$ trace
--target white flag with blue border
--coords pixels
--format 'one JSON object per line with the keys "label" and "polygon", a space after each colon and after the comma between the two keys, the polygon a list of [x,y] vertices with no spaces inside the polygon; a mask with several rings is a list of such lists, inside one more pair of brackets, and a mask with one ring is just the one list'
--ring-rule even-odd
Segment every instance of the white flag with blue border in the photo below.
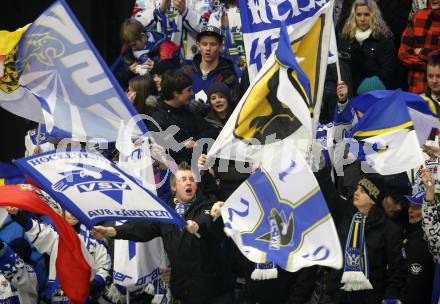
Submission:
{"label": "white flag with blue border", "polygon": [[23,171],[27,173],[42,189],[48,193],[65,208],[73,214],[90,229],[95,225],[103,221],[130,220],[142,220],[159,221],[167,223],[174,223],[183,227],[186,223],[172,208],[163,202],[155,195],[111,162],[99,154],[86,151],[50,151],[45,153],[17,160],[15,164]]}
{"label": "white flag with blue border", "polygon": [[275,155],[270,159],[264,160],[261,167],[253,174],[231,195],[222,208],[222,215],[225,227],[225,231],[234,241],[242,253],[250,260],[256,263],[273,262],[283,269],[293,272],[312,265],[321,265],[336,268],[342,268],[342,253],[336,229],[332,218],[316,180],[305,160],[293,147],[286,148],[280,153]]}
{"label": "white flag with blue border", "polygon": [[[137,290],[152,281],[160,279],[160,268],[166,268],[169,263],[166,257],[161,237],[158,237],[148,242],[142,243],[124,240],[115,240],[114,247],[114,282],[119,285],[127,287],[130,290]],[[123,170],[139,180],[146,189],[150,190],[153,194],[157,195],[153,173],[151,156],[147,142],[144,142],[141,146],[135,147],[131,143],[131,155],[124,155],[121,151],[118,166]],[[148,202],[141,202],[147,206]],[[123,132],[119,134],[123,137]],[[126,142],[127,146],[130,143]]]}

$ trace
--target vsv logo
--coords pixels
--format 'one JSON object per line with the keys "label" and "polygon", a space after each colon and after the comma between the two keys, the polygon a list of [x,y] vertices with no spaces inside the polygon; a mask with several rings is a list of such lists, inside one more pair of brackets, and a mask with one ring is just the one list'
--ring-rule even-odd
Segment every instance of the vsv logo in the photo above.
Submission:
{"label": "vsv logo", "polygon": [[130,190],[130,188],[127,184],[119,182],[93,182],[86,184],[78,185],[78,189],[81,193],[86,192],[100,191],[117,190]]}
{"label": "vsv logo", "polygon": [[105,169],[85,164],[78,164],[74,166],[78,168],[78,169],[60,173],[64,176],[64,178],[53,184],[52,189],[58,192],[63,192],[72,187],[76,187],[80,193],[100,192],[116,201],[120,204],[122,204],[123,195],[123,191],[131,190],[130,186],[126,183],[124,179],[120,177],[119,173],[113,173]]}

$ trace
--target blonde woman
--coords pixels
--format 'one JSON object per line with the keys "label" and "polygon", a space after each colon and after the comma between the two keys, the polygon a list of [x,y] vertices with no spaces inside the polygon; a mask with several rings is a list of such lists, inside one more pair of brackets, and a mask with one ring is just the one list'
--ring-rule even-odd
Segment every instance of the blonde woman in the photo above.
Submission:
{"label": "blonde woman", "polygon": [[339,41],[339,48],[341,52],[350,65],[352,74],[354,91],[356,91],[364,79],[377,76],[386,88],[394,88],[393,74],[396,64],[396,58],[392,32],[383,19],[379,8],[374,0],[356,0],[353,4],[350,14],[344,25]]}

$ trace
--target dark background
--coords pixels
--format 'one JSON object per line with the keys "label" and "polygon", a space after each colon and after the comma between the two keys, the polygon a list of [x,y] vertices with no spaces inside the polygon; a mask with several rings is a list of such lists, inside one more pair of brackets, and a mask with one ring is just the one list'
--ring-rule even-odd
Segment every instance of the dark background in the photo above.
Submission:
{"label": "dark background", "polygon": [[[118,56],[120,48],[119,35],[119,27],[123,20],[131,15],[135,0],[66,0],[72,10],[106,62],[110,66]],[[0,136],[0,162],[9,162],[13,159],[23,157],[25,149],[24,142],[24,137],[27,131],[31,126],[28,121],[12,114],[0,108],[0,129],[2,133]],[[55,1],[39,0],[13,0],[5,3],[0,10],[0,30],[4,30],[13,31],[20,27],[32,22],[51,5]]]}

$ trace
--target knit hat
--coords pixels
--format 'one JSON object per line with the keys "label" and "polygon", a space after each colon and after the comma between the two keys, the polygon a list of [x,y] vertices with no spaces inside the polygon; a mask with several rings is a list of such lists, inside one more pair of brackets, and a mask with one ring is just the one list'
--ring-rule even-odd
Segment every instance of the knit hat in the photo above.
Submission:
{"label": "knit hat", "polygon": [[383,176],[384,184],[386,188],[385,191],[384,196],[390,196],[394,199],[399,202],[404,201],[404,196],[411,194],[412,190],[412,186],[406,173],[406,172],[395,174]]}
{"label": "knit hat", "polygon": [[209,103],[212,94],[217,93],[221,93],[225,96],[227,100],[229,105],[231,105],[232,101],[232,96],[228,87],[228,86],[221,82],[213,82],[209,87],[207,93],[207,100]]}
{"label": "knit hat", "polygon": [[386,88],[382,81],[376,76],[372,76],[374,77],[369,77],[364,79],[359,86],[357,90],[357,95],[361,95],[374,90],[385,90]]}
{"label": "knit hat", "polygon": [[156,74],[158,75],[162,75],[166,72],[170,70],[178,69],[179,68],[173,60],[162,60],[155,63],[150,73],[152,75]]}
{"label": "knit hat", "polygon": [[367,176],[369,177],[363,177],[358,183],[358,185],[362,187],[366,192],[371,199],[378,205],[382,204],[382,202],[384,198],[385,192],[383,188],[383,182],[381,179],[371,176]]}
{"label": "knit hat", "polygon": [[209,25],[201,28],[200,32],[197,34],[196,39],[198,41],[204,36],[214,36],[219,38],[221,42],[223,40],[223,36],[221,31],[220,28],[219,28],[215,26]]}

